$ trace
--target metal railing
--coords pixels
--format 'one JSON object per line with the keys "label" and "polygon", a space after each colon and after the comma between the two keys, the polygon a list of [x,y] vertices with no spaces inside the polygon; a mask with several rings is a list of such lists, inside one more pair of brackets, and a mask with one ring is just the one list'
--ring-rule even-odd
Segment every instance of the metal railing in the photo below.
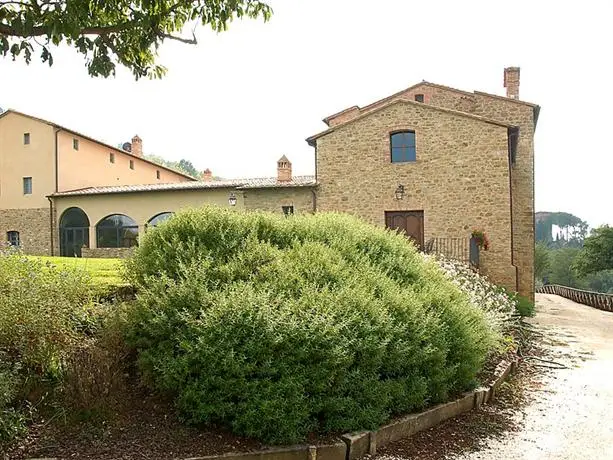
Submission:
{"label": "metal railing", "polygon": [[432,237],[424,244],[424,252],[430,254],[440,254],[447,258],[456,260],[467,264],[476,269],[479,267],[479,247],[469,238],[460,238],[444,237],[446,238]]}
{"label": "metal railing", "polygon": [[589,291],[586,291],[559,285],[544,285],[536,290],[537,293],[542,293],[558,295],[579,303],[593,307],[604,311],[613,312],[613,295]]}

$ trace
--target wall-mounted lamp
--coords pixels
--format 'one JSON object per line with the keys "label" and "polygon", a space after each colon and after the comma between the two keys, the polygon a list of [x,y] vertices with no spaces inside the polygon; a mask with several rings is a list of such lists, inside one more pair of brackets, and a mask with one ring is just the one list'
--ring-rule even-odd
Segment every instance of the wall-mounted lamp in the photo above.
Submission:
{"label": "wall-mounted lamp", "polygon": [[237,199],[234,193],[230,193],[228,200],[229,205],[231,206],[235,206],[237,203]]}
{"label": "wall-mounted lamp", "polygon": [[394,193],[395,195],[396,200],[402,200],[404,197],[405,193],[405,189],[404,185],[401,184],[400,183]]}

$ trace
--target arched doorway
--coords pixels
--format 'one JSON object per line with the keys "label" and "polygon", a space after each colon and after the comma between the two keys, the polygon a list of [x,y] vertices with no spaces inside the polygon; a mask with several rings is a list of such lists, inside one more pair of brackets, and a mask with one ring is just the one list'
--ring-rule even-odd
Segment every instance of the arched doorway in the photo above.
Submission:
{"label": "arched doorway", "polygon": [[60,255],[67,257],[81,257],[81,247],[89,247],[89,229],[90,223],[88,218],[84,211],[77,207],[73,207],[66,210],[62,215],[60,221]]}

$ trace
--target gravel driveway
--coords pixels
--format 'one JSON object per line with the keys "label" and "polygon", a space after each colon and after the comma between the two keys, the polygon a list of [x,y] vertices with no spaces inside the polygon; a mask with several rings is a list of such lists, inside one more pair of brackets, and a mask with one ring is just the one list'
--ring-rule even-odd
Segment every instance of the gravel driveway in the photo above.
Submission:
{"label": "gravel driveway", "polygon": [[[482,447],[470,453],[456,454],[450,452],[438,457],[448,460],[552,460],[574,460],[578,459],[601,460],[613,460],[613,315],[557,296],[541,294],[537,296],[537,316],[530,321],[546,333],[549,346],[549,359],[567,367],[560,369],[544,369],[538,386],[525,390],[531,393],[530,403],[515,412],[521,429],[505,433],[502,437],[487,439]],[[379,460],[422,458],[422,456],[403,455],[403,449],[394,449],[394,455],[380,455]],[[542,367],[554,364],[539,362]]]}

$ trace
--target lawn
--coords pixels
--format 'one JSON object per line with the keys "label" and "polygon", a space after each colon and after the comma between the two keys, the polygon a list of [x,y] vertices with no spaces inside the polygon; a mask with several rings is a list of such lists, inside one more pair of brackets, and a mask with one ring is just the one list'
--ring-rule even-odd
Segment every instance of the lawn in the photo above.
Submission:
{"label": "lawn", "polygon": [[119,259],[107,259],[63,257],[29,256],[33,259],[37,259],[45,263],[50,263],[61,268],[63,267],[70,268],[82,269],[88,272],[91,276],[95,284],[102,288],[122,286],[126,284],[122,278],[120,272],[123,262]]}

